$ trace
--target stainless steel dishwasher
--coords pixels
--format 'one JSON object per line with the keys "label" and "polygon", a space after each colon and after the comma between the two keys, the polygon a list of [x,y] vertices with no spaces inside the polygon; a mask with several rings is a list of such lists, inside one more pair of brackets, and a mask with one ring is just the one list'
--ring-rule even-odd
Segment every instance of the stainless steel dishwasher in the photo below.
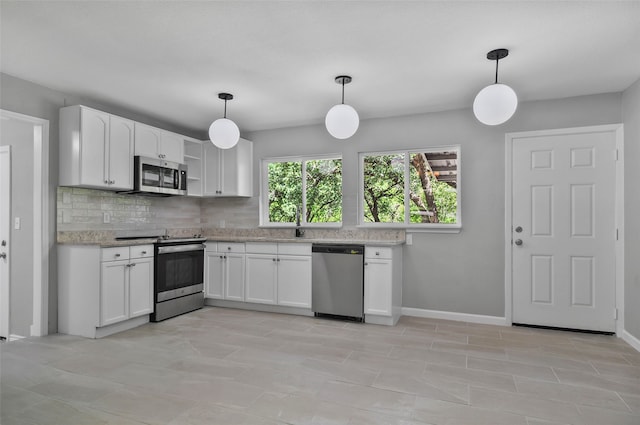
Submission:
{"label": "stainless steel dishwasher", "polygon": [[312,310],[316,316],[334,316],[358,321],[362,321],[364,317],[363,306],[364,280],[364,246],[360,245],[334,244],[312,244]]}

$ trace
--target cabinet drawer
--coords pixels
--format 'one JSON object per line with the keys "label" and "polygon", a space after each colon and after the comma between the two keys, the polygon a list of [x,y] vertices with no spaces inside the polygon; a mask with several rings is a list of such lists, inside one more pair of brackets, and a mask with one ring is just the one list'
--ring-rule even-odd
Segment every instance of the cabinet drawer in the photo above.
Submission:
{"label": "cabinet drawer", "polygon": [[376,259],[392,259],[392,248],[388,247],[365,246],[365,258]]}
{"label": "cabinet drawer", "polygon": [[237,253],[244,253],[245,251],[245,244],[243,243],[238,243],[234,242],[232,243],[228,243],[218,242],[217,245],[218,252]]}
{"label": "cabinet drawer", "polygon": [[310,256],[312,252],[310,243],[278,243],[278,254],[283,255],[306,255]]}
{"label": "cabinet drawer", "polygon": [[268,243],[254,242],[252,243],[246,243],[246,249],[248,253],[267,254],[271,254],[276,255],[278,252],[278,244],[274,243]]}
{"label": "cabinet drawer", "polygon": [[149,258],[154,256],[154,249],[153,245],[149,244],[150,245],[139,245],[130,247],[130,258]]}
{"label": "cabinet drawer", "polygon": [[130,258],[130,253],[128,245],[123,247],[119,247],[103,248],[101,251],[101,261],[109,261],[122,260],[126,260]]}
{"label": "cabinet drawer", "polygon": [[209,252],[217,252],[218,246],[219,245],[215,242],[211,241],[206,241],[205,246],[206,246],[205,250]]}

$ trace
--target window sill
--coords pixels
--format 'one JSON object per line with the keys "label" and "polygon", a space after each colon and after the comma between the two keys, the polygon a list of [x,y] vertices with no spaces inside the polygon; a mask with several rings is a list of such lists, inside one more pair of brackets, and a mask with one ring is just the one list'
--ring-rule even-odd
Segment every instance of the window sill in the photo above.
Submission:
{"label": "window sill", "polygon": [[462,225],[458,224],[454,225],[418,225],[408,226],[402,223],[395,224],[391,223],[382,223],[376,224],[370,223],[372,224],[361,224],[356,227],[366,229],[404,229],[406,233],[441,233],[454,234],[461,233],[462,229]]}
{"label": "window sill", "polygon": [[[342,228],[342,223],[305,223],[300,225],[300,229],[331,229]],[[275,223],[271,224],[260,224],[258,227],[260,228],[279,229],[295,229],[297,226],[291,223]]]}

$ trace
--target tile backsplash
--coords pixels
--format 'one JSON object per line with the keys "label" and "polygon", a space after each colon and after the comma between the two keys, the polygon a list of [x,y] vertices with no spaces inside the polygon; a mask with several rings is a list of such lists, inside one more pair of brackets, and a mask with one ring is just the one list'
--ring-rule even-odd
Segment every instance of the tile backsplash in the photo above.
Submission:
{"label": "tile backsplash", "polygon": [[[89,232],[89,235],[107,234],[112,238],[114,231],[125,230],[171,229],[174,236],[187,231],[187,234],[202,233],[207,235],[280,238],[293,237],[293,229],[259,228],[259,198],[195,198],[182,196],[168,197],[152,197],[136,195],[127,195],[109,191],[71,187],[57,187],[57,228],[59,236],[65,232]],[[360,229],[346,226],[339,229],[305,229],[307,238],[370,240],[405,240],[405,230],[386,229]]]}
{"label": "tile backsplash", "polygon": [[148,227],[173,228],[186,228],[201,227],[201,216],[200,199],[185,197],[152,197],[120,194],[116,192],[72,187],[57,187],[57,225],[59,231],[88,230],[104,230],[131,229]]}

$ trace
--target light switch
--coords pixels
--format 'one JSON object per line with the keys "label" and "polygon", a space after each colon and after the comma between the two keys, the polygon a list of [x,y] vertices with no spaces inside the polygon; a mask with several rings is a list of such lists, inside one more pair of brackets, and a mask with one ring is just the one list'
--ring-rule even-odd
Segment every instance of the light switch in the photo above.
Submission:
{"label": "light switch", "polygon": [[405,240],[406,238],[406,244],[408,245],[412,245],[412,234],[406,234]]}
{"label": "light switch", "polygon": [[21,221],[20,217],[15,217],[14,222],[14,229],[19,230],[21,227]]}

